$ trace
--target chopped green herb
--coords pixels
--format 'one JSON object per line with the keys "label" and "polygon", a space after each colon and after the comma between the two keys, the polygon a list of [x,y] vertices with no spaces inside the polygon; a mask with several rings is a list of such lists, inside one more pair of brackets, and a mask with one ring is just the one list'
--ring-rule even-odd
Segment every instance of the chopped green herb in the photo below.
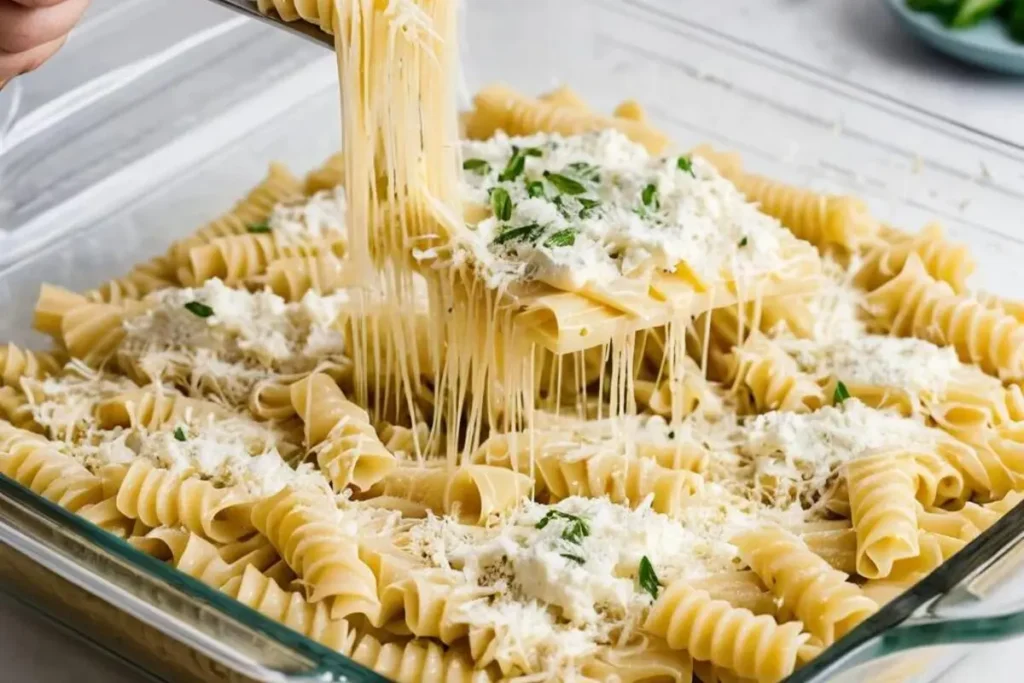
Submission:
{"label": "chopped green herb", "polygon": [[539,148],[525,148],[521,150],[522,155],[526,156],[539,157],[543,157],[543,151]]}
{"label": "chopped green herb", "polygon": [[581,519],[576,519],[568,524],[561,536],[564,540],[577,544],[581,543],[583,538],[589,535],[589,527],[585,521]]}
{"label": "chopped green herb", "polygon": [[647,556],[643,556],[640,562],[638,574],[638,581],[641,588],[650,594],[653,598],[657,599],[660,588],[660,583],[652,564]]}
{"label": "chopped green herb", "polygon": [[509,228],[500,233],[492,242],[494,244],[502,245],[512,241],[534,241],[540,236],[542,229],[538,224],[530,224],[514,228]]}
{"label": "chopped green herb", "polygon": [[182,427],[177,427],[173,433],[175,439],[180,442],[184,442],[188,440]]}
{"label": "chopped green herb", "polygon": [[851,398],[851,396],[846,385],[842,381],[838,381],[834,390],[833,397],[834,404],[841,404],[847,399]]}
{"label": "chopped green herb", "polygon": [[567,541],[578,544],[581,543],[582,539],[590,534],[590,530],[588,525],[585,520],[577,516],[552,509],[548,511],[542,519],[537,523],[536,528],[541,529],[545,528],[552,519],[561,518],[569,522],[562,534],[562,538]]}
{"label": "chopped green herb", "polygon": [[580,218],[587,218],[596,207],[600,205],[599,200],[583,197],[577,197],[577,201],[581,204],[581,208],[578,214]]}
{"label": "chopped green herb", "polygon": [[482,159],[475,158],[471,159],[468,159],[463,162],[463,169],[466,170],[473,171],[480,175],[485,175],[489,173],[491,169],[490,164]]}
{"label": "chopped green herb", "polygon": [[585,565],[585,559],[579,556],[567,553],[561,553],[560,555],[565,558],[580,565]]}
{"label": "chopped green herb", "polygon": [[650,183],[642,190],[642,201],[644,206],[657,210],[660,205],[657,194],[658,192],[656,184]]}
{"label": "chopped green herb", "polygon": [[545,194],[543,182],[539,181],[529,181],[526,186],[528,196],[532,198],[545,197]]}
{"label": "chopped green herb", "polygon": [[585,162],[573,162],[566,167],[570,169],[579,177],[590,182],[596,183],[600,183],[600,172],[598,167]]}
{"label": "chopped green herb", "polygon": [[696,178],[692,165],[692,161],[689,156],[683,156],[679,157],[677,161],[677,166],[679,170],[689,173],[692,177]]}
{"label": "chopped green herb", "polygon": [[525,157],[515,152],[510,159],[503,171],[499,175],[498,179],[505,182],[513,180],[517,177],[522,174],[525,168]]}
{"label": "chopped green herb", "polygon": [[747,246],[748,242],[748,237],[744,236],[739,242],[738,245],[739,247],[743,247]]}
{"label": "chopped green herb", "polygon": [[200,302],[193,301],[183,304],[185,308],[195,315],[201,318],[207,318],[214,315],[214,310],[210,307]]}
{"label": "chopped green herb", "polygon": [[272,230],[268,223],[265,222],[263,223],[252,224],[247,226],[247,232],[255,234],[261,234],[270,233]]}
{"label": "chopped green herb", "polygon": [[674,430],[670,430],[667,435],[669,439],[675,439],[675,432]]}
{"label": "chopped green herb", "polygon": [[565,194],[572,195],[579,195],[585,193],[586,189],[580,182],[561,174],[548,171],[545,171],[543,175],[556,189]]}
{"label": "chopped green herb", "polygon": [[491,188],[490,195],[491,205],[495,217],[501,221],[506,221],[511,218],[513,206],[511,199],[507,191],[503,188],[499,187]]}
{"label": "chopped green herb", "polygon": [[576,230],[572,228],[568,228],[559,231],[553,234],[545,240],[544,245],[549,248],[571,246],[575,245],[576,234]]}

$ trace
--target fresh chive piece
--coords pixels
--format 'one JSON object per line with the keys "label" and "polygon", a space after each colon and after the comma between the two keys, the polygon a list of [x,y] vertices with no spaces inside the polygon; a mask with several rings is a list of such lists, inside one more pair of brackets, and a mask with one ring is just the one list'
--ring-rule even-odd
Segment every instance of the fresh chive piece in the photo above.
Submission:
{"label": "fresh chive piece", "polygon": [[272,232],[272,230],[268,223],[264,222],[262,223],[251,224],[247,226],[247,232],[254,234],[264,234]]}
{"label": "fresh chive piece", "polygon": [[677,166],[679,170],[689,173],[692,177],[696,177],[693,169],[691,157],[685,155],[679,157],[677,161]]}
{"label": "fresh chive piece", "polygon": [[656,184],[651,183],[644,188],[641,196],[643,204],[646,207],[654,209],[658,209],[660,205],[658,198],[658,192]]}
{"label": "fresh chive piece", "polygon": [[544,246],[550,248],[572,246],[575,244],[576,234],[576,230],[571,228],[566,228],[553,234],[544,241]]}
{"label": "fresh chive piece", "polygon": [[480,175],[485,175],[489,173],[491,169],[490,164],[485,160],[477,158],[468,159],[463,162],[463,169],[465,170],[472,171]]}
{"label": "fresh chive piece", "polygon": [[548,171],[545,171],[543,175],[556,189],[565,194],[572,195],[579,195],[585,193],[586,189],[580,182],[561,174]]}
{"label": "fresh chive piece", "polygon": [[183,304],[185,308],[195,315],[201,318],[207,318],[214,315],[214,310],[210,307],[198,301],[193,301]]}
{"label": "fresh chive piece", "polygon": [[496,218],[501,221],[507,221],[511,218],[513,206],[511,199],[507,191],[503,188],[499,187],[494,187],[490,192],[490,199],[493,212]]}
{"label": "fresh chive piece", "polygon": [[640,587],[651,595],[656,600],[660,589],[660,583],[652,564],[647,556],[643,556],[640,562],[638,574],[638,580]]}
{"label": "fresh chive piece", "polygon": [[566,553],[559,554],[564,558],[565,558],[580,565],[585,565],[585,559],[577,555]]}
{"label": "fresh chive piece", "polygon": [[182,427],[177,427],[173,433],[175,439],[180,442],[184,442],[188,440]]}
{"label": "fresh chive piece", "polygon": [[747,246],[748,242],[748,237],[744,236],[739,242],[738,245],[739,247],[743,247]]}
{"label": "fresh chive piece", "polygon": [[838,381],[834,390],[833,397],[834,404],[841,404],[847,399],[851,398],[851,396],[846,385],[842,381]]}
{"label": "fresh chive piece", "polygon": [[531,224],[513,228],[509,228],[503,231],[493,240],[493,244],[503,245],[511,241],[534,241],[539,237],[541,230],[540,226],[536,224]]}
{"label": "fresh chive piece", "polygon": [[544,184],[540,181],[531,181],[526,184],[527,193],[530,198],[545,197]]}
{"label": "fresh chive piece", "polygon": [[539,157],[543,157],[543,151],[539,148],[523,148],[520,153],[525,156]]}

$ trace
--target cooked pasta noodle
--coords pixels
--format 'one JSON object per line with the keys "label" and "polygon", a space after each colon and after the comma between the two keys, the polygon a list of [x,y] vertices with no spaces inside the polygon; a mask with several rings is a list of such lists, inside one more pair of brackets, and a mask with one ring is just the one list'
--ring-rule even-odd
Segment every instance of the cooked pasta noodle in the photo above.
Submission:
{"label": "cooked pasta noodle", "polygon": [[33,325],[56,342],[49,352],[0,345],[0,475],[268,617],[400,683],[513,680],[779,682],[995,524],[1024,498],[1024,306],[1005,298],[968,292],[974,261],[935,224],[909,235],[879,223],[856,197],[824,194],[748,173],[738,155],[709,149],[665,157],[671,142],[640,103],[627,98],[606,116],[566,85],[535,98],[495,84],[478,93],[469,112],[457,113],[457,7],[453,0],[259,0],[258,8],[336,33],[345,147],[300,180],[279,164],[233,208],[155,258],[83,295],[45,284]]}

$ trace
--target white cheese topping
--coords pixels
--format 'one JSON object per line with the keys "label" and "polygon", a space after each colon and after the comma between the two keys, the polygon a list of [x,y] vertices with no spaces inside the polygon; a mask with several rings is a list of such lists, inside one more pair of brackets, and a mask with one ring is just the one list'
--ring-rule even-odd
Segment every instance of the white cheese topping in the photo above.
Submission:
{"label": "white cheese topping", "polygon": [[872,409],[857,399],[850,398],[836,407],[828,406],[811,413],[773,412],[760,415],[748,423],[743,434],[742,452],[753,461],[754,472],[759,482],[768,482],[776,503],[787,503],[797,498],[819,495],[826,490],[829,481],[840,465],[876,449],[899,448],[910,450],[931,448],[943,434],[917,421],[891,412]]}
{"label": "white cheese topping", "polygon": [[962,366],[954,348],[937,346],[930,342],[914,338],[903,338],[874,335],[834,340],[823,344],[810,340],[787,340],[780,343],[795,359],[801,370],[822,377],[832,376],[844,382],[904,389],[912,393],[929,392],[941,394]]}
{"label": "white cheese topping", "polygon": [[569,137],[549,133],[514,139],[500,133],[486,142],[464,142],[464,200],[483,206],[495,206],[495,193],[508,193],[509,216],[491,215],[476,224],[469,248],[488,282],[494,287],[518,279],[536,279],[569,291],[624,276],[641,276],[655,269],[675,271],[681,262],[706,279],[716,282],[728,273],[753,274],[777,269],[782,263],[781,247],[794,241],[775,219],[761,213],[709,164],[699,159],[658,158],[616,131],[609,130]]}
{"label": "white cheese topping", "polygon": [[652,510],[649,500],[633,509],[601,499],[571,497],[551,506],[528,501],[495,530],[461,526],[452,520],[430,517],[407,534],[407,549],[432,566],[459,571],[468,585],[486,589],[490,596],[467,604],[459,618],[471,624],[497,629],[497,650],[514,659],[514,653],[527,653],[549,672],[636,627],[653,598],[639,583],[640,562],[646,557],[663,586],[680,577],[697,578],[739,569],[737,549],[727,541],[735,533],[752,525],[752,518],[727,502],[729,496],[712,484],[711,495],[693,500],[675,520]]}
{"label": "white cheese topping", "polygon": [[199,288],[170,288],[154,293],[147,299],[151,306],[146,312],[125,321],[126,337],[119,352],[131,358],[154,382],[173,377],[194,388],[204,388],[206,380],[212,380],[219,394],[232,403],[244,401],[255,382],[275,374],[308,371],[321,361],[344,353],[344,336],[338,319],[349,298],[344,292],[323,296],[310,291],[298,303],[288,303],[270,291],[254,292],[228,288],[220,279],[212,279]]}
{"label": "white cheese topping", "polygon": [[321,191],[301,203],[284,203],[276,205],[268,221],[268,226],[274,235],[292,239],[315,238],[323,238],[332,233],[343,235],[345,231],[346,206],[344,188],[340,186],[333,189]]}

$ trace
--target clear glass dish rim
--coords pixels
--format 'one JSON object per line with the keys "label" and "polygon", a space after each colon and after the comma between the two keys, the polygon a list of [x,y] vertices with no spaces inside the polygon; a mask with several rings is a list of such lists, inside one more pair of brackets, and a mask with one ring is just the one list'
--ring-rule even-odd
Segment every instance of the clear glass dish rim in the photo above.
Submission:
{"label": "clear glass dish rim", "polygon": [[[256,632],[311,663],[313,668],[301,675],[310,680],[346,680],[364,683],[387,683],[388,679],[349,658],[274,620],[169,565],[134,548],[130,544],[79,516],[40,496],[0,472],[0,496],[57,526],[61,532],[71,534],[94,552],[98,550],[126,563],[134,570],[146,575],[189,600],[199,602],[216,611],[223,617]],[[19,532],[46,546],[49,553],[56,555],[61,553],[26,530],[14,528]],[[99,598],[107,600],[107,596],[94,593]]]}
{"label": "clear glass dish rim", "polygon": [[[382,682],[388,680],[352,660],[267,617],[168,565],[134,548],[130,544],[34,493],[0,473],[0,495],[40,516],[61,529],[131,565],[136,570],[181,593],[183,597],[203,603],[223,616],[259,633],[312,662],[315,667],[307,676]],[[822,680],[840,660],[877,638],[885,636],[931,601],[947,593],[1020,539],[1024,521],[1024,506],[1022,502],[941,566],[881,609],[873,616],[830,646],[820,655],[787,678],[785,683],[809,683]],[[1021,626],[1007,625],[1006,613],[994,616],[943,620],[938,617],[931,626],[937,641],[946,637],[954,641],[983,627],[989,635],[1018,632]],[[888,649],[883,642],[876,657],[908,648],[905,642]],[[1024,615],[1024,610],[1012,614]]]}

